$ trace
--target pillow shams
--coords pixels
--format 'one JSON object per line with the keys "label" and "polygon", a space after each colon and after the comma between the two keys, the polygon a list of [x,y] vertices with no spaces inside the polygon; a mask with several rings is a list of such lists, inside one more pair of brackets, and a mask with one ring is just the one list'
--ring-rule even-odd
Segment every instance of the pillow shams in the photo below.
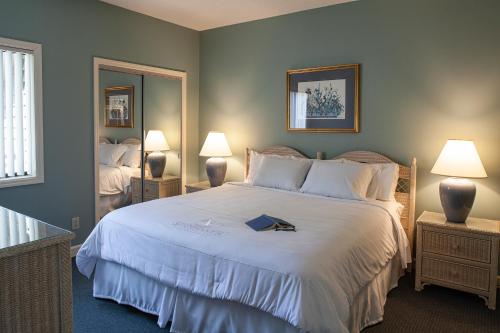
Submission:
{"label": "pillow shams", "polygon": [[141,157],[140,145],[135,145],[129,144],[131,145],[124,145],[128,148],[127,149],[122,158],[122,165],[134,168],[136,168],[140,167]]}
{"label": "pillow shams", "polygon": [[99,160],[101,164],[113,166],[118,166],[121,158],[127,150],[127,146],[118,144],[99,144]]}
{"label": "pillow shams", "polygon": [[340,161],[332,160],[329,161],[315,160],[312,165],[305,181],[300,191],[306,193],[346,199],[366,200],[367,189],[374,175],[374,169],[368,165],[344,163]]}
{"label": "pillow shams", "polygon": [[367,196],[368,198],[386,201],[395,201],[395,193],[399,177],[399,165],[395,163],[383,163],[381,164],[377,164],[378,169],[375,174],[367,192]]}
{"label": "pillow shams", "polygon": [[[374,176],[368,188],[367,193],[367,198],[380,200],[385,201],[395,201],[395,196],[394,196],[398,181],[399,177],[399,165],[396,163],[376,163],[374,164],[364,164],[369,166],[374,168]],[[363,164],[362,163],[345,159],[342,159],[343,162],[353,164]]]}
{"label": "pillow shams", "polygon": [[253,150],[250,151],[249,162],[249,168],[247,176],[245,182],[248,183],[252,184],[254,179],[257,174],[264,155],[257,152]]}
{"label": "pillow shams", "polygon": [[297,191],[303,183],[309,169],[312,163],[310,159],[306,159],[292,158],[284,156],[268,155],[259,154],[261,157],[260,166],[256,162],[257,169],[251,179],[250,184],[260,186],[280,189],[293,191]]}
{"label": "pillow shams", "polygon": [[249,168],[247,176],[245,180],[246,183],[248,183],[252,184],[255,177],[259,171],[260,166],[264,157],[276,157],[284,159],[302,159],[294,156],[281,155],[271,154],[263,154],[253,150],[250,151],[249,160]]}

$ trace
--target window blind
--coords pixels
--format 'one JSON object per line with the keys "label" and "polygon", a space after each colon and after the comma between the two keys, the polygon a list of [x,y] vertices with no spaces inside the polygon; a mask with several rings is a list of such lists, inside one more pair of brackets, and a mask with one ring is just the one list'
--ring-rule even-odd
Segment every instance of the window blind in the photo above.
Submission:
{"label": "window blind", "polygon": [[43,227],[32,218],[16,212],[5,209],[0,211],[0,249],[11,246],[14,246],[25,242],[37,240],[39,237],[43,237],[46,233]]}
{"label": "window blind", "polygon": [[35,174],[36,160],[35,138],[34,91],[34,58],[33,54],[19,50],[4,48],[0,48],[0,137],[4,141],[0,143],[0,178],[31,176]]}

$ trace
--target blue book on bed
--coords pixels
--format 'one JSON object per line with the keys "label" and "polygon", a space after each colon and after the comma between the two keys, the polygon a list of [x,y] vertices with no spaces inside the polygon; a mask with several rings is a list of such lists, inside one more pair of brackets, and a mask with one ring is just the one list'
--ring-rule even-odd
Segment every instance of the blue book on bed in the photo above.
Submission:
{"label": "blue book on bed", "polygon": [[295,231],[295,226],[283,220],[263,214],[263,215],[249,221],[245,222],[249,227],[256,231],[274,230],[279,231]]}

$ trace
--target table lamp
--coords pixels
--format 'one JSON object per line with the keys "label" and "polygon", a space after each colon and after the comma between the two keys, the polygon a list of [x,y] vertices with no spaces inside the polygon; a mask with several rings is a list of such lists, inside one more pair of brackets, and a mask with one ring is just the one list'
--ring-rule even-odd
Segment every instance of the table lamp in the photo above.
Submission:
{"label": "table lamp", "polygon": [[481,161],[473,142],[464,140],[448,140],[441,152],[431,171],[431,173],[452,177],[441,181],[439,189],[441,203],[447,220],[453,222],[465,222],[473,205],[476,193],[476,187],[474,183],[468,179],[462,178],[486,178],[487,175]]}
{"label": "table lamp", "polygon": [[150,152],[147,156],[147,162],[149,166],[152,177],[155,178],[162,177],[166,164],[166,155],[162,152],[170,150],[169,146],[162,131],[158,130],[149,130],[146,136],[145,143],[145,151]]}
{"label": "table lamp", "polygon": [[206,171],[211,187],[221,186],[224,181],[227,168],[227,161],[222,157],[231,156],[232,154],[224,133],[220,132],[214,132],[210,131],[207,136],[199,155],[206,157],[211,157],[206,162]]}

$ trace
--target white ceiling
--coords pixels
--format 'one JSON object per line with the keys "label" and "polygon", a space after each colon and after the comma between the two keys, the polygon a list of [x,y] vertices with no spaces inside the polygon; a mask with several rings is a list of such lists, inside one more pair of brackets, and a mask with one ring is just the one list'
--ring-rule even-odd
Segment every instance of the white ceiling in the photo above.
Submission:
{"label": "white ceiling", "polygon": [[121,7],[173,23],[200,31],[233,24],[251,21],[275,16],[352,1],[356,0],[101,0],[101,1]]}

